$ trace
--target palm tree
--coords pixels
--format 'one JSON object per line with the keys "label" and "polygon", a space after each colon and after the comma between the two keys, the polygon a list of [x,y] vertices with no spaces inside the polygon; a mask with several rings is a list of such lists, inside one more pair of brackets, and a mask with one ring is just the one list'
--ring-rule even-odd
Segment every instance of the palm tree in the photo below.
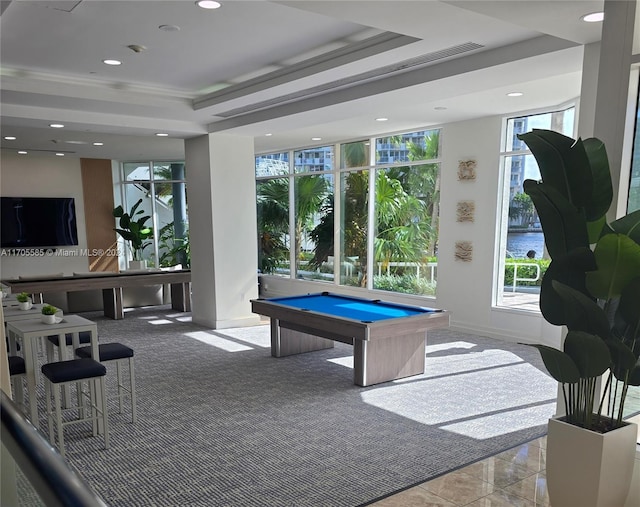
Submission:
{"label": "palm tree", "polygon": [[[439,193],[439,168],[436,163],[417,166],[395,167],[379,171],[376,177],[375,210],[377,233],[374,242],[374,258],[376,262],[405,261],[419,262],[423,260],[425,253],[433,252],[437,243],[437,205]],[[369,170],[348,172],[344,177],[343,188],[343,217],[341,227],[343,238],[342,255],[357,259],[358,284],[364,287],[367,283],[367,243],[369,196]],[[310,234],[316,246],[311,264],[316,267],[320,266],[334,250],[334,218],[332,198],[320,222]],[[425,136],[425,147],[409,143],[410,157],[414,160],[436,158],[439,146],[439,131]],[[343,147],[344,160],[346,167],[363,167],[366,163],[366,148],[363,142],[349,143]],[[400,142],[400,137],[391,139]]]}
{"label": "palm tree", "polygon": [[329,182],[325,176],[321,175],[306,175],[294,178],[295,213],[294,232],[296,259],[300,259],[303,239],[315,226],[314,220],[318,220],[318,214],[325,204],[325,200],[328,196],[330,187]]}
{"label": "palm tree", "polygon": [[262,273],[272,273],[284,261],[288,261],[289,253],[285,239],[289,231],[289,183],[287,177],[258,182],[257,187],[258,248],[259,268]]}
{"label": "palm tree", "polygon": [[[424,218],[428,232],[427,242],[423,245],[427,255],[433,256],[437,250],[439,222],[440,176],[440,164],[433,163],[416,166],[394,169],[399,172],[398,176],[392,173],[392,177],[397,177],[402,183],[404,188],[407,193],[416,197],[425,203],[426,211]],[[424,145],[408,142],[409,160],[430,160],[438,157],[440,141],[440,130],[430,132],[424,136]]]}
{"label": "palm tree", "polygon": [[375,240],[375,261],[386,263],[393,261],[421,261],[424,254],[424,247],[428,242],[427,209],[425,203],[416,197],[406,192],[399,180],[390,177],[386,171],[380,171],[376,180],[376,218],[377,232]]}
{"label": "palm tree", "polygon": [[536,221],[536,212],[533,201],[531,199],[526,193],[517,193],[512,200],[509,209],[509,219],[520,219],[520,225],[524,226],[528,226]]}
{"label": "palm tree", "polygon": [[[356,270],[358,274],[358,284],[366,287],[367,245],[367,236],[369,171],[363,170],[346,173],[342,184],[342,192],[343,220],[340,229],[343,235],[342,258],[350,257],[356,259]],[[321,219],[314,229],[310,233],[310,237],[315,244],[314,255],[308,264],[312,267],[319,268],[334,252],[334,225],[335,219],[333,194],[328,194],[321,209]],[[363,167],[367,165],[367,146],[364,141],[359,141],[342,145],[343,167]]]}
{"label": "palm tree", "polygon": [[[278,178],[260,182],[257,187],[257,199],[259,259],[259,267],[262,272],[273,272],[278,265],[289,258],[289,251],[286,246],[286,239],[289,232],[289,178]],[[313,227],[318,214],[322,210],[329,193],[329,182],[323,175],[306,175],[294,178],[295,202],[294,243],[295,258],[299,260],[303,245],[303,240]]]}

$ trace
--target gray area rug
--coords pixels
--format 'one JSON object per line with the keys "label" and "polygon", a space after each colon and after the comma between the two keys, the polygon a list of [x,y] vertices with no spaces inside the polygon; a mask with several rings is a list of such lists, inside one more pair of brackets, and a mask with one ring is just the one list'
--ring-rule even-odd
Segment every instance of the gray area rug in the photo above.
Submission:
{"label": "gray area rug", "polygon": [[[517,445],[546,433],[546,421],[554,412],[556,384],[544,371],[536,349],[446,330],[429,332],[425,375],[364,388],[353,385],[351,347],[337,342],[335,348],[284,358],[270,357],[268,325],[225,330],[209,330],[189,322],[189,314],[173,312],[167,307],[129,311],[124,320],[114,321],[93,313],[83,315],[98,322],[100,342],[119,341],[135,349],[139,422],[131,425],[128,412],[118,415],[115,404],[110,406],[111,448],[102,450],[102,438],[88,438],[86,428],[67,428],[67,458],[109,506],[294,506],[333,507],[365,505],[380,498]],[[110,382],[115,374],[114,366],[109,367]]]}

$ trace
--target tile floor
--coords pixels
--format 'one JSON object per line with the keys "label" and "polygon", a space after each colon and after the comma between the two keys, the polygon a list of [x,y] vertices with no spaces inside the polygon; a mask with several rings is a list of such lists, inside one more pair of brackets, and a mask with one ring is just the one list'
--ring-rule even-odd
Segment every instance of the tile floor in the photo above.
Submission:
{"label": "tile floor", "polygon": [[461,506],[478,507],[510,507],[549,506],[544,472],[545,464],[545,450],[546,436],[508,451],[499,454],[409,489],[375,503],[374,507],[457,507]]}
{"label": "tile floor", "polygon": [[[414,487],[372,504],[376,507],[551,507],[546,488],[545,466],[546,450],[546,436],[508,451],[496,455]],[[640,479],[640,446],[636,458],[636,475],[634,482]],[[629,500],[624,507],[640,507],[640,497],[634,495],[635,500]]]}

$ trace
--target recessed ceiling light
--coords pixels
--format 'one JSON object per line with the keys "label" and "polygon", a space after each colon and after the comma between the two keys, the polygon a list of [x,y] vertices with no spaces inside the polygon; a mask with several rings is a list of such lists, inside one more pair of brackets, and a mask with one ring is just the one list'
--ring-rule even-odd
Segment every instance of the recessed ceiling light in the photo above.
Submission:
{"label": "recessed ceiling light", "polygon": [[160,25],[158,28],[163,31],[169,32],[173,32],[180,31],[180,27],[176,25],[164,24],[166,25]]}
{"label": "recessed ceiling light", "polygon": [[5,136],[4,139],[7,140],[15,140],[18,139],[14,136]]}
{"label": "recessed ceiling light", "polygon": [[95,146],[102,146],[105,144],[101,142],[93,142],[92,144]]}
{"label": "recessed ceiling light", "polygon": [[64,124],[54,123],[48,125],[52,128],[64,128]]}
{"label": "recessed ceiling light", "polygon": [[519,97],[525,95],[521,92],[511,92],[506,94],[508,95],[506,96],[511,97]]}
{"label": "recessed ceiling light", "polygon": [[314,141],[319,141],[323,138],[319,137],[312,137],[311,140]]}
{"label": "recessed ceiling light", "polygon": [[200,7],[206,9],[216,9],[220,7],[222,5],[218,2],[213,0],[200,0],[195,3]]}
{"label": "recessed ceiling light", "polygon": [[26,155],[27,153],[27,151],[25,151],[21,150],[21,151],[16,152],[21,155]]}
{"label": "recessed ceiling light", "polygon": [[64,153],[58,153],[54,154],[57,156],[61,156],[61,157],[65,155]]}
{"label": "recessed ceiling light", "polygon": [[166,137],[170,134],[166,133],[156,133],[155,135],[159,137]]}
{"label": "recessed ceiling light", "polygon": [[116,66],[121,65],[122,63],[121,61],[113,59],[106,59],[102,61],[104,62],[103,63],[107,65]]}
{"label": "recessed ceiling light", "polygon": [[384,117],[379,117],[374,120],[381,122],[388,121],[388,118]]}
{"label": "recessed ceiling light", "polygon": [[147,49],[146,46],[141,45],[137,44],[132,44],[127,46],[127,48],[131,49],[134,53],[141,53],[145,51]]}
{"label": "recessed ceiling light", "polygon": [[594,12],[585,15],[581,17],[581,20],[587,22],[591,23],[595,22],[599,22],[603,21],[604,17],[604,12]]}
{"label": "recessed ceiling light", "polygon": [[272,133],[266,133],[265,136],[270,137],[268,136],[272,136]]}

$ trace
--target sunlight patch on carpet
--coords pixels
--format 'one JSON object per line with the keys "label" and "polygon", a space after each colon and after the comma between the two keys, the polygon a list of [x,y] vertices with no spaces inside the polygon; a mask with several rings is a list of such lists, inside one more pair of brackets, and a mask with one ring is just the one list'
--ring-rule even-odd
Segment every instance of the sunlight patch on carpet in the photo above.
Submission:
{"label": "sunlight patch on carpet", "polygon": [[251,350],[254,348],[240,344],[234,341],[226,339],[218,335],[203,331],[197,331],[183,334],[186,336],[228,352],[235,352]]}
{"label": "sunlight patch on carpet", "polygon": [[425,347],[427,355],[437,352],[445,350],[460,349],[472,349],[478,345],[472,343],[461,341],[456,341],[456,342],[437,344],[432,345],[428,344]]}
{"label": "sunlight patch on carpet", "polygon": [[158,319],[154,320],[149,320],[148,322],[153,325],[159,325],[168,324],[172,324],[173,322],[172,320],[164,319]]}
{"label": "sunlight patch on carpet", "polygon": [[347,356],[329,359],[328,358],[328,362],[329,362],[342,366],[352,369],[353,369],[353,367],[354,359],[352,355],[351,356]]}
{"label": "sunlight patch on carpet", "polygon": [[[497,412],[506,412],[549,401],[551,393],[555,393],[557,383],[547,375],[532,365],[520,362],[513,364],[519,358],[510,352],[493,350],[502,354],[478,354],[483,357],[482,367],[472,359],[464,360],[464,366],[471,371],[452,372],[452,365],[446,362],[438,367],[427,360],[427,374],[409,381],[386,385],[361,393],[364,402],[426,425],[439,425],[488,416]],[[547,416],[530,421],[532,426],[546,423]],[[487,359],[503,358],[493,367]],[[511,387],[528,385],[526,390]],[[408,396],[413,401],[409,404],[405,403]],[[511,364],[501,365],[507,358]],[[461,368],[460,364],[456,360],[456,367]]]}
{"label": "sunlight patch on carpet", "polygon": [[546,404],[515,410],[508,411],[484,417],[478,417],[467,421],[441,426],[441,429],[447,430],[465,436],[480,440],[491,438],[512,432],[526,429],[537,426],[546,421],[554,415],[556,407],[555,401]]}
{"label": "sunlight patch on carpet", "polygon": [[471,349],[465,349],[462,352],[460,346],[441,351],[435,354],[427,354],[425,373],[428,377],[436,377],[448,375],[456,375],[476,370],[524,363],[522,358],[511,352],[503,350],[492,349],[475,351]]}
{"label": "sunlight patch on carpet", "polygon": [[268,325],[260,327],[256,326],[257,327],[235,328],[215,331],[214,334],[234,340],[250,344],[254,347],[270,348],[271,342]]}

